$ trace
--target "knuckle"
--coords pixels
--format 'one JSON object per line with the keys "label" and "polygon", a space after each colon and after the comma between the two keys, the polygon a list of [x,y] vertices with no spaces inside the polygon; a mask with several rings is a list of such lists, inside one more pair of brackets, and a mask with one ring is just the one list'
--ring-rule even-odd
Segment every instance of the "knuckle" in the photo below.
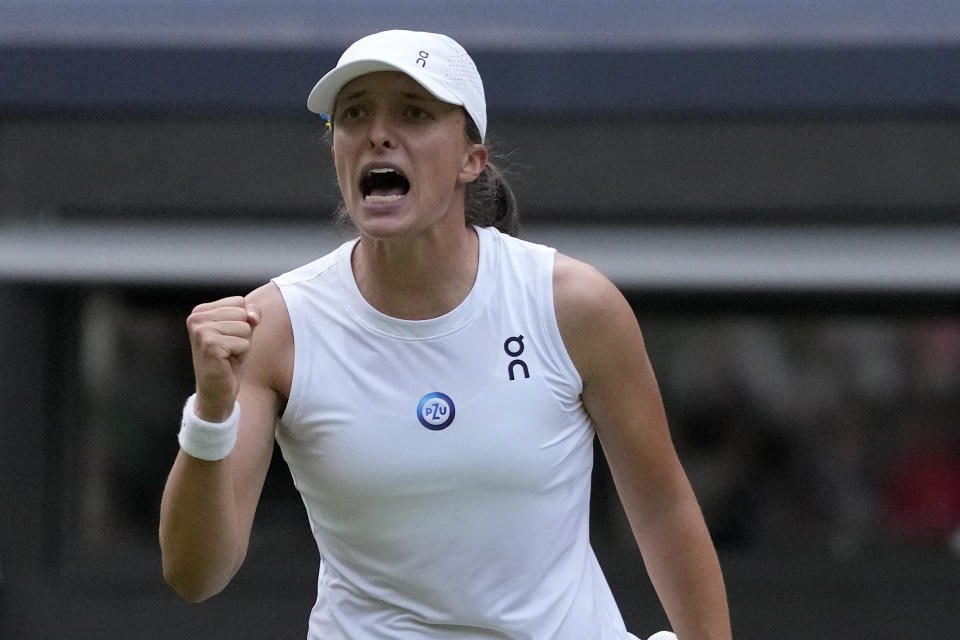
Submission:
{"label": "knuckle", "polygon": [[197,344],[202,354],[211,355],[216,355],[221,351],[222,347],[218,335],[208,331],[204,331],[197,334]]}

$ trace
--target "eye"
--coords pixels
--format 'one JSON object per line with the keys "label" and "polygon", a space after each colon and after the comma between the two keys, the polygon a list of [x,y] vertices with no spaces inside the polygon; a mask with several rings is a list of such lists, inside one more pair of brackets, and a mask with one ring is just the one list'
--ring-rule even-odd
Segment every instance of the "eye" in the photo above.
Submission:
{"label": "eye", "polygon": [[354,120],[358,120],[366,115],[366,109],[361,105],[355,104],[345,107],[340,114],[340,119],[349,121]]}
{"label": "eye", "polygon": [[431,114],[426,110],[416,105],[409,105],[404,109],[404,114],[407,119],[414,121],[422,121],[430,118]]}

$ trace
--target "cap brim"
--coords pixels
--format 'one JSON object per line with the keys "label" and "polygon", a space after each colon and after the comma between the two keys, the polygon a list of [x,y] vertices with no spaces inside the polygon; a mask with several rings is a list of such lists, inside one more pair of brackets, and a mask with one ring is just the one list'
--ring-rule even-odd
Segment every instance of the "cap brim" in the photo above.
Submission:
{"label": "cap brim", "polygon": [[[381,71],[395,71],[406,73],[404,69],[380,60],[356,60],[332,70],[322,77],[314,87],[307,98],[307,107],[310,111],[320,114],[331,116],[334,108],[337,97],[344,86],[354,79],[366,74]],[[438,99],[445,102],[462,106],[463,102],[443,87],[433,82],[429,76],[419,78],[410,76],[418,83]]]}

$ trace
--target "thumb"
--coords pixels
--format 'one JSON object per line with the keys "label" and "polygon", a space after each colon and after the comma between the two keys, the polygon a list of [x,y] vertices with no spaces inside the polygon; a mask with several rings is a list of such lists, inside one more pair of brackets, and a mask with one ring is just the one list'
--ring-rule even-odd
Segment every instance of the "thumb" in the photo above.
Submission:
{"label": "thumb", "polygon": [[246,312],[246,321],[250,324],[251,328],[256,328],[260,323],[261,318],[260,309],[256,305],[250,304],[245,304]]}
{"label": "thumb", "polygon": [[255,307],[247,306],[247,321],[254,330],[259,326],[260,322],[260,310]]}

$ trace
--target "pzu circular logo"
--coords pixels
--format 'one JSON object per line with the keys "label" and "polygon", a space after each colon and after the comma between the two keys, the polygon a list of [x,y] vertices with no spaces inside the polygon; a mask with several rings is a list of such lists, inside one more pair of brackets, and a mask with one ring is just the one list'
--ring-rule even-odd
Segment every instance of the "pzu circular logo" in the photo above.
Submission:
{"label": "pzu circular logo", "polygon": [[445,394],[438,392],[433,392],[425,395],[419,402],[417,409],[417,416],[420,422],[425,428],[436,431],[443,430],[451,424],[455,416],[455,407],[451,398]]}

